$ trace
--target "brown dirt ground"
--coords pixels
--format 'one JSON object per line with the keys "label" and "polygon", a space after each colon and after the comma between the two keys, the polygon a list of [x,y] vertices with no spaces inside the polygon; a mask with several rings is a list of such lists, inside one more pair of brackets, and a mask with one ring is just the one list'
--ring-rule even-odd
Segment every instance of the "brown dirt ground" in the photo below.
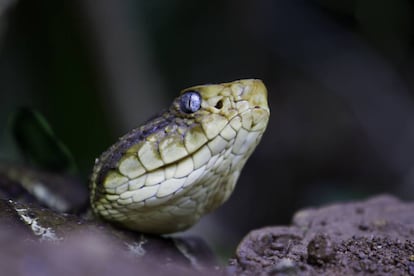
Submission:
{"label": "brown dirt ground", "polygon": [[231,260],[227,272],[232,275],[399,275],[414,275],[414,203],[404,203],[391,196],[384,195],[372,198],[362,202],[336,204],[318,209],[308,209],[298,212],[294,217],[292,226],[269,227],[253,231],[247,235],[239,245],[237,249],[235,258]]}

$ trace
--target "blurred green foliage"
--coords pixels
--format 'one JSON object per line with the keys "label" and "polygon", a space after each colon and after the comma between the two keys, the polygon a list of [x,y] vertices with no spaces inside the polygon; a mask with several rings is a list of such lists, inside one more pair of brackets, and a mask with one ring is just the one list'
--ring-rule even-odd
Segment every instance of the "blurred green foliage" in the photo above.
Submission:
{"label": "blurred green foliage", "polygon": [[21,154],[28,163],[36,168],[44,170],[64,174],[62,175],[78,173],[77,168],[72,155],[66,146],[59,140],[46,120],[39,112],[28,108],[21,108],[13,114],[10,124],[10,128],[13,135],[13,139],[19,149]]}

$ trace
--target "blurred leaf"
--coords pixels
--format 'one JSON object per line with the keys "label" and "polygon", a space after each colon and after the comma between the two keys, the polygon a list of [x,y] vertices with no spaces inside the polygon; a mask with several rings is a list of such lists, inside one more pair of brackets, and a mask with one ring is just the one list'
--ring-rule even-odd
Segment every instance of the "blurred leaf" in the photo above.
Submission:
{"label": "blurred leaf", "polygon": [[33,165],[46,170],[57,172],[75,173],[77,171],[74,159],[67,147],[59,140],[46,120],[38,111],[28,108],[21,108],[12,115],[10,125],[13,138],[15,140],[16,144],[24,158]]}

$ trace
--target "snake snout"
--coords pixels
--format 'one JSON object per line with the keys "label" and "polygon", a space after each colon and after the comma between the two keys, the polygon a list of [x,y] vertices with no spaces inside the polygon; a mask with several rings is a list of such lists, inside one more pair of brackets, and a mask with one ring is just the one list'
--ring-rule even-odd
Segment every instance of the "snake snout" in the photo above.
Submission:
{"label": "snake snout", "polygon": [[257,79],[250,79],[246,80],[241,80],[240,83],[244,88],[240,96],[242,99],[248,101],[251,108],[260,108],[269,111],[269,109],[267,99],[267,90],[264,84],[261,80]]}

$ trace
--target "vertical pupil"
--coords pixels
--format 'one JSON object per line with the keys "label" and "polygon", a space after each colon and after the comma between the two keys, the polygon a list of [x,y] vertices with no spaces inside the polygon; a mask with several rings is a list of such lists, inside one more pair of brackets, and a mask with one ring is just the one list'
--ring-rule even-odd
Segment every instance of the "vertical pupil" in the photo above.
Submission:
{"label": "vertical pupil", "polygon": [[188,99],[188,101],[187,105],[188,109],[192,111],[193,110],[194,102],[194,96],[192,93]]}
{"label": "vertical pupil", "polygon": [[190,91],[192,92],[188,92],[182,96],[181,101],[181,110],[186,113],[193,113],[200,109],[201,105],[201,97],[198,92],[194,91]]}

